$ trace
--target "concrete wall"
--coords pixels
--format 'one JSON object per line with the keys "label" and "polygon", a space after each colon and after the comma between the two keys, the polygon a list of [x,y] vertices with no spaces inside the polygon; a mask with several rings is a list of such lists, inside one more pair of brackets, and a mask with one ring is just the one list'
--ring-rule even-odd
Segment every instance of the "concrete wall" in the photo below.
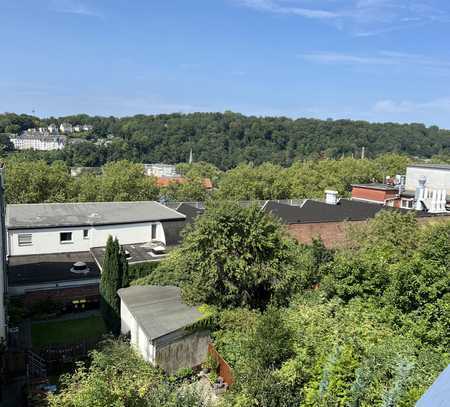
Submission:
{"label": "concrete wall", "polygon": [[187,333],[183,336],[177,338],[167,343],[155,343],[156,349],[156,365],[160,367],[169,374],[173,374],[182,368],[191,368],[200,365],[207,360],[208,346],[210,339],[208,332],[204,331],[196,331],[198,332]]}
{"label": "concrete wall", "polygon": [[415,191],[420,177],[423,176],[426,178],[426,188],[433,189],[445,189],[449,195],[450,193],[450,171],[442,169],[436,169],[417,167],[408,167],[406,174],[406,189],[408,190]]}
{"label": "concrete wall", "polygon": [[[41,229],[13,230],[8,230],[8,254],[11,256],[41,254],[60,253],[89,251],[89,248],[105,246],[109,235],[118,238],[120,244],[128,244],[148,242],[151,238],[151,228],[152,222],[144,223],[83,227],[69,227]],[[32,244],[25,246],[19,246],[18,239],[18,234],[28,234],[32,233]],[[165,234],[163,226],[160,222],[156,222],[157,226],[157,239],[165,243]],[[72,243],[60,242],[60,232],[72,232]],[[83,238],[83,230],[88,230],[88,238]]]}
{"label": "concrete wall", "polygon": [[130,334],[130,340],[131,344],[142,356],[145,360],[155,365],[155,349],[153,345],[147,337],[144,332],[141,328],[136,320],[132,315],[122,300],[121,303],[121,333],[125,335]]}

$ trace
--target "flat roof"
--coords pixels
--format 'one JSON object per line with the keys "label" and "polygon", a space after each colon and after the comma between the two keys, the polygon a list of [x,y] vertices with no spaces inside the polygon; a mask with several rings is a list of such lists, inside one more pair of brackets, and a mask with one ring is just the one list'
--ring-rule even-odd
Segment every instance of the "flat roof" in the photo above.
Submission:
{"label": "flat roof", "polygon": [[[155,256],[151,251],[152,247],[156,245],[156,244],[149,242],[142,242],[144,243],[139,243],[120,245],[129,253],[129,257],[127,259],[130,265],[139,263],[150,262],[157,262],[162,260],[167,255],[163,255]],[[90,251],[96,262],[102,266],[106,250],[106,246],[91,248]],[[174,246],[166,246],[166,253],[173,249]]]}
{"label": "flat roof", "polygon": [[407,167],[422,168],[434,169],[445,170],[450,171],[450,164],[437,164],[430,163],[426,164],[412,164],[407,166]]}
{"label": "flat roof", "polygon": [[131,286],[133,287],[123,288],[118,290],[118,294],[132,315],[146,334],[150,340],[155,340],[184,328],[192,324],[201,318],[202,314],[194,307],[186,305],[182,300],[181,295],[181,291],[178,287],[172,286]]}
{"label": "flat roof", "polygon": [[184,220],[186,216],[155,201],[139,201],[135,202],[105,202],[83,203],[52,203],[30,204],[11,204],[6,206],[6,227],[9,229],[25,229],[103,225],[126,224],[157,221],[178,220]]}
{"label": "flat roof", "polygon": [[367,184],[353,184],[350,186],[355,187],[370,189],[381,190],[390,191],[394,191],[398,190],[398,186],[394,186],[380,183],[371,183]]}
{"label": "flat roof", "polygon": [[[71,281],[96,279],[100,279],[100,272],[98,267],[93,258],[89,252],[75,252],[73,253],[49,254],[36,255],[14,256],[9,257],[8,262],[8,285],[13,286],[17,286],[55,282]],[[89,273],[83,274],[73,273],[70,269],[75,263],[80,261],[85,263],[89,269]]]}

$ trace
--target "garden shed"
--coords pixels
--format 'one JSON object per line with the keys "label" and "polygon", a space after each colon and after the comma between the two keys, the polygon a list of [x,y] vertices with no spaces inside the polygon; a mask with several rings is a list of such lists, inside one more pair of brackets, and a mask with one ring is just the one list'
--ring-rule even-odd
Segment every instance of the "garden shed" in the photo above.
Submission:
{"label": "garden shed", "polygon": [[186,329],[203,316],[195,307],[188,306],[182,301],[180,288],[172,286],[133,286],[127,288],[123,288],[118,291],[121,301],[121,334],[130,335],[132,346],[139,351],[145,360],[164,369],[167,373],[172,374],[183,368],[192,368],[200,365],[207,359],[208,345],[210,340],[208,331]]}

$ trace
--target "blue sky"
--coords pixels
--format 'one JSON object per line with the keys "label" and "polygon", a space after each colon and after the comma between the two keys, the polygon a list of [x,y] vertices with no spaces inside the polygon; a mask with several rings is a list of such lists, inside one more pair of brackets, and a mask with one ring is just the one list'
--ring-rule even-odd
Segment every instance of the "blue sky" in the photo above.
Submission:
{"label": "blue sky", "polygon": [[376,121],[423,122],[450,128],[450,2],[446,0],[0,0],[0,111],[35,112],[40,116],[86,113],[105,115],[124,115],[178,112],[230,110],[255,115],[284,115],[292,117],[347,118]]}

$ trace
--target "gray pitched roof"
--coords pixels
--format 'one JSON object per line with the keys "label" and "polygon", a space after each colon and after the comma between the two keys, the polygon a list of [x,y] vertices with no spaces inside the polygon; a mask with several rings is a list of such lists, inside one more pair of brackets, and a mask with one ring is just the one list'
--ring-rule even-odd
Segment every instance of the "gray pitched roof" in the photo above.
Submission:
{"label": "gray pitched roof", "polygon": [[184,220],[186,216],[172,209],[166,207],[154,201],[140,201],[138,202],[107,202],[85,203],[54,203],[32,204],[15,204],[7,205],[6,212],[6,225],[8,229],[23,229],[84,226],[100,225],[123,224],[158,221],[173,220]]}
{"label": "gray pitched roof", "polygon": [[150,340],[154,340],[177,331],[190,325],[197,321],[202,315],[196,308],[186,305],[181,298],[181,292],[178,287],[170,286],[134,286],[118,290],[118,294],[132,315],[146,334]]}

